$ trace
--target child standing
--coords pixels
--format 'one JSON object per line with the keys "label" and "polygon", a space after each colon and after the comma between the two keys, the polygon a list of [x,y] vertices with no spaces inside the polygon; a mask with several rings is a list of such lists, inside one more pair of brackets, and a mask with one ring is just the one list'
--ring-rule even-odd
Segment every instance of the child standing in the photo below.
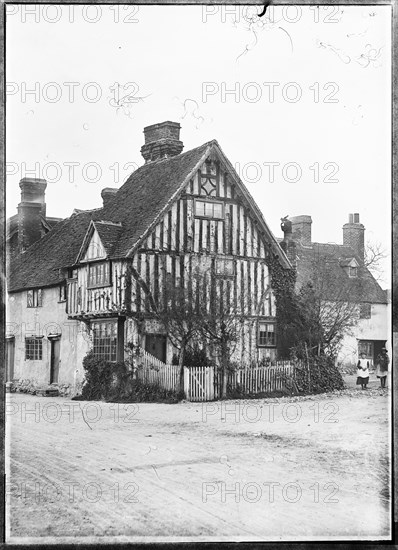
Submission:
{"label": "child standing", "polygon": [[385,389],[388,370],[388,366],[390,361],[388,356],[387,349],[383,347],[381,352],[378,356],[376,361],[377,363],[376,375],[380,380],[382,389],[383,387]]}
{"label": "child standing", "polygon": [[357,380],[356,384],[359,385],[360,383],[362,390],[367,389],[367,385],[369,381],[369,362],[366,358],[366,357],[365,353],[361,353],[361,355],[357,365]]}

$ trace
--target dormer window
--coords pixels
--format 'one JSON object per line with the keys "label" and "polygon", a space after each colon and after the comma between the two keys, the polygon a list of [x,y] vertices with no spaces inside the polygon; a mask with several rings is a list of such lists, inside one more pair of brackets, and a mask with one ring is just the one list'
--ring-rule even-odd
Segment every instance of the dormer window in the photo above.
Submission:
{"label": "dormer window", "polygon": [[345,258],[347,259],[340,260],[340,265],[345,271],[347,275],[351,278],[357,278],[358,276],[358,269],[359,265],[356,259],[354,258]]}
{"label": "dormer window", "polygon": [[356,278],[358,275],[358,269],[357,267],[349,266],[349,277],[354,278]]}

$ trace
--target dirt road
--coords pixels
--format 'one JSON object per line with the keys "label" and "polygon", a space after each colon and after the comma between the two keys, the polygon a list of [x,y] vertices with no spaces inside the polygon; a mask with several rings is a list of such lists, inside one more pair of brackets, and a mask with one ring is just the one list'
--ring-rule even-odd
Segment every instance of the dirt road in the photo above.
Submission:
{"label": "dirt road", "polygon": [[41,539],[75,542],[106,536],[111,540],[282,540],[388,538],[390,513],[389,476],[389,391],[361,392],[355,389],[336,395],[327,395],[297,400],[290,398],[231,402],[121,405],[89,402],[75,402],[60,398],[48,398],[19,394],[7,394],[7,444],[11,449],[7,479],[8,541],[15,542]]}

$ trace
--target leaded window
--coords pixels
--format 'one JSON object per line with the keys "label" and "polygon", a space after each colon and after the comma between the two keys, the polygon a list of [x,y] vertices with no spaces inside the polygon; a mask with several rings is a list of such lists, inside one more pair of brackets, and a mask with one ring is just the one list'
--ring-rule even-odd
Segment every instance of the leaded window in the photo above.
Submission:
{"label": "leaded window", "polygon": [[276,342],[275,329],[275,323],[269,322],[260,322],[258,332],[258,346],[275,346]]}
{"label": "leaded window", "polygon": [[88,284],[89,288],[106,286],[110,285],[110,266],[109,262],[103,262],[97,263],[89,264],[89,275]]}
{"label": "leaded window", "polygon": [[35,337],[26,337],[25,340],[25,360],[42,360],[42,339]]}
{"label": "leaded window", "polygon": [[96,357],[109,361],[116,361],[117,357],[117,321],[96,321],[91,324],[93,335],[93,352]]}
{"label": "leaded window", "polygon": [[27,291],[27,307],[29,308],[42,307],[42,289],[33,289]]}

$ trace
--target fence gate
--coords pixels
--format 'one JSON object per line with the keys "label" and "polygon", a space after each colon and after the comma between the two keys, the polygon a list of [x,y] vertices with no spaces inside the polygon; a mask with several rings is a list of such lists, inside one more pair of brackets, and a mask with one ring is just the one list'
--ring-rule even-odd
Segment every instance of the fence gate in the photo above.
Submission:
{"label": "fence gate", "polygon": [[184,367],[184,387],[186,398],[190,401],[204,401],[213,400],[215,397],[215,376],[214,367],[208,367]]}

